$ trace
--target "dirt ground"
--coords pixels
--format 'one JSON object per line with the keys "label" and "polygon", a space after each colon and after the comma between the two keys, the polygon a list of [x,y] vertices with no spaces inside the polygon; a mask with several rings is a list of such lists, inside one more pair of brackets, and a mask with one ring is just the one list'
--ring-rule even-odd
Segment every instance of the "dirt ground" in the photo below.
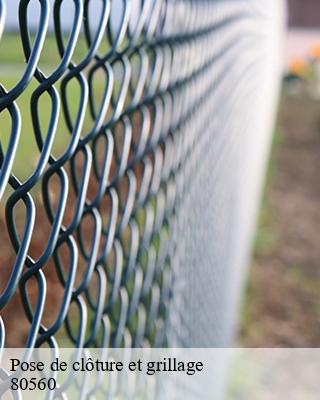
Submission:
{"label": "dirt ground", "polygon": [[320,159],[320,103],[305,96],[298,97],[284,94],[281,103],[278,125],[270,168],[268,181],[263,202],[253,265],[251,270],[239,341],[242,346],[253,347],[320,347],[320,341]]}

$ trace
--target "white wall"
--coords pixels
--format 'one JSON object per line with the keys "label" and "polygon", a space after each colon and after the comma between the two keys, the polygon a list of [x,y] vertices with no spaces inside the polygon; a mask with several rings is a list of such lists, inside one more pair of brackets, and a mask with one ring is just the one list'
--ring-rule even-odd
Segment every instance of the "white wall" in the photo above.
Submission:
{"label": "white wall", "polygon": [[[6,16],[5,29],[13,30],[18,29],[18,14],[19,0],[3,0],[6,8]],[[62,22],[65,29],[67,30],[71,28],[74,12],[74,4],[73,0],[64,0],[63,3]],[[30,28],[35,29],[38,23],[40,12],[40,2],[36,0],[31,0],[28,7],[28,15],[30,23]],[[119,19],[123,5],[122,1],[117,0],[112,2],[111,10],[111,14],[113,19]],[[97,19],[98,21],[99,12],[101,5],[101,1],[97,0],[92,2],[92,11],[96,9]],[[52,9],[51,7],[50,14],[50,30],[53,26]],[[54,0],[49,0],[52,8]]]}

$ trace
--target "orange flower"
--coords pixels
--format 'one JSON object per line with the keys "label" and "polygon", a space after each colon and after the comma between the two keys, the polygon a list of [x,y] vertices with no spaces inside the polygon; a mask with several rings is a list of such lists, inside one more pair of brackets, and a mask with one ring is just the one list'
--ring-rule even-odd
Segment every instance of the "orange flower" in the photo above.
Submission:
{"label": "orange flower", "polygon": [[312,47],[311,46],[310,53],[313,58],[320,59],[320,42],[315,43]]}
{"label": "orange flower", "polygon": [[295,74],[298,75],[305,75],[308,69],[308,65],[306,61],[304,59],[300,59],[298,58],[294,60],[293,60],[290,65],[290,71]]}

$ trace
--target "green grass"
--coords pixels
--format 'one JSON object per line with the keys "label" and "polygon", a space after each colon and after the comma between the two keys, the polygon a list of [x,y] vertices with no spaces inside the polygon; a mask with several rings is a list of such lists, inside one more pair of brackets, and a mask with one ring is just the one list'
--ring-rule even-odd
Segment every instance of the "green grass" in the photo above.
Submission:
{"label": "green grass", "polygon": [[[273,211],[268,194],[268,189],[271,184],[274,180],[276,175],[277,168],[274,157],[272,156],[271,157],[268,168],[265,189],[263,195],[259,217],[258,227],[255,240],[254,251],[255,256],[261,256],[269,254],[272,250],[276,244],[277,238],[273,221],[274,221]],[[273,138],[272,149],[272,153],[273,155],[275,149],[282,143],[282,137],[280,131],[275,131]]]}
{"label": "green grass", "polygon": [[[9,32],[2,36],[0,43],[0,52],[1,68],[8,66],[18,68],[22,66],[25,61],[22,43],[19,35],[13,32]],[[56,66],[60,59],[54,34],[47,34],[40,58],[40,67],[47,66]],[[75,62],[79,61],[87,52],[87,46],[84,37],[79,37],[75,50],[73,58]]]}
{"label": "green grass", "polygon": [[[13,172],[21,179],[25,179],[33,170],[39,157],[40,153],[35,139],[30,109],[30,101],[32,93],[38,85],[36,81],[32,80],[26,89],[21,95],[16,102],[20,112],[21,118],[21,132],[17,151],[13,167]],[[58,155],[65,149],[70,139],[70,135],[67,129],[64,118],[61,111],[56,135],[54,140],[53,149],[53,154]],[[51,100],[48,94],[44,92],[39,102],[39,111],[41,118],[42,129],[45,137],[51,114]],[[11,130],[11,118],[8,112],[6,111],[0,114],[0,126],[1,143],[5,150],[9,141]],[[6,88],[12,88],[18,81],[21,76],[14,73],[10,75],[8,74],[1,80]],[[74,97],[79,96],[79,89],[74,84],[70,89],[69,97]],[[78,105],[75,101],[71,101],[70,104],[72,115],[76,113]]]}
{"label": "green grass", "polygon": [[[30,102],[32,94],[39,84],[34,77],[25,90],[18,98],[16,102],[20,112],[22,125],[18,147],[13,167],[13,172],[19,179],[24,180],[31,174],[39,158],[40,153],[36,143],[30,109]],[[19,81],[25,66],[21,41],[18,35],[14,33],[10,33],[3,36],[0,42],[0,81],[7,91],[14,87]],[[47,74],[53,71],[57,66],[60,60],[57,49],[55,39],[53,35],[47,35],[39,65],[43,72]],[[70,133],[67,128],[62,108],[60,108],[59,121],[53,144],[52,152],[55,156],[59,156],[65,149],[69,142],[70,138]],[[43,93],[39,102],[39,112],[41,116],[41,127],[45,138],[52,111],[52,104],[48,93]],[[68,85],[68,103],[74,120],[79,107],[80,88],[76,79],[73,79]],[[11,118],[8,112],[5,111],[0,114],[0,131],[1,144],[6,151],[11,132]],[[102,75],[96,74],[94,84],[97,101],[101,99],[105,84]],[[74,54],[74,61],[82,59],[86,53],[87,48],[83,36],[78,42]],[[83,134],[87,133],[93,123],[87,111],[82,133]],[[60,82],[56,82],[55,86],[59,92],[60,86]]]}
{"label": "green grass", "polygon": [[[275,130],[273,137],[271,156],[268,168],[265,187],[262,199],[258,223],[253,252],[254,252],[254,257],[266,257],[271,254],[271,253],[277,244],[277,237],[276,228],[274,222],[275,221],[273,208],[270,202],[270,198],[268,193],[268,189],[274,181],[277,173],[277,166],[275,161],[274,152],[278,146],[282,143],[282,137],[281,132]],[[260,327],[252,324],[251,307],[255,300],[258,294],[257,294],[251,281],[249,281],[246,291],[241,319],[241,327],[254,326],[254,329],[260,329]]]}

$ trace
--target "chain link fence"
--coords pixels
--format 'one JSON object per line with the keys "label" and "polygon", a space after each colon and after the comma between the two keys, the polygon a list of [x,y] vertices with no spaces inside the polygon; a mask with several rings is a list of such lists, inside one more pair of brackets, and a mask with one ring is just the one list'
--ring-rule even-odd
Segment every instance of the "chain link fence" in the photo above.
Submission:
{"label": "chain link fence", "polygon": [[[0,121],[1,141],[0,156],[1,234],[1,307],[0,346],[30,347],[47,345],[53,347],[225,346],[230,343],[248,258],[257,203],[269,142],[280,68],[279,55],[282,24],[280,1],[243,0],[138,0],[0,1],[0,44],[10,43],[6,49],[0,47]],[[13,51],[20,56],[22,63],[2,63]],[[13,12],[18,24],[7,29],[6,21],[12,20]]]}

